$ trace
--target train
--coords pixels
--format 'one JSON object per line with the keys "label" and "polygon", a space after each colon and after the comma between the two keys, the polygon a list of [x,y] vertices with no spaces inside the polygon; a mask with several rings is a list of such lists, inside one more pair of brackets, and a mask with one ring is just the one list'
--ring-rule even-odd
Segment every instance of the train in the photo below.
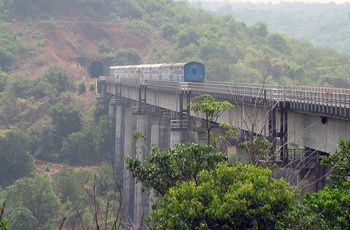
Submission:
{"label": "train", "polygon": [[197,62],[186,62],[184,63],[173,63],[151,64],[134,65],[122,66],[109,66],[109,72],[110,76],[115,77],[115,79],[133,79],[156,80],[172,81],[187,82],[196,82],[200,83],[204,82],[205,78],[205,68],[204,64]]}

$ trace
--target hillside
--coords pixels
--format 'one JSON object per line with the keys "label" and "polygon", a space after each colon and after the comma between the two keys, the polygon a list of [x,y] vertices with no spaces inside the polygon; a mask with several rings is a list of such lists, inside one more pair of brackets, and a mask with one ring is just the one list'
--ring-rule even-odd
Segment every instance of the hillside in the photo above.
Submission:
{"label": "hillside", "polygon": [[[37,30],[34,32],[42,35],[41,40],[45,45],[40,54],[32,59],[26,60],[23,65],[13,70],[13,74],[24,75],[34,78],[47,69],[51,65],[63,66],[67,73],[76,77],[77,80],[82,80],[82,76],[87,76],[87,71],[77,64],[76,57],[81,56],[93,57],[94,56],[100,56],[98,49],[98,42],[105,39],[114,49],[131,47],[137,49],[141,54],[147,47],[148,40],[142,39],[131,33],[128,33],[119,23],[111,23],[75,21],[39,21],[36,26]],[[22,22],[11,23],[11,30],[17,34],[23,34],[23,39],[28,41],[33,34],[26,31],[25,26]]]}
{"label": "hillside", "polygon": [[[34,2],[26,1],[26,9],[19,7],[13,8],[12,0],[1,0],[0,9],[7,13],[2,16],[4,23],[9,22],[11,29],[11,36],[16,36],[19,42],[23,42],[30,47],[25,57],[16,62],[12,61],[12,73],[34,77],[42,72],[46,67],[54,64],[64,66],[65,70],[79,80],[86,75],[85,71],[76,65],[75,57],[82,56],[109,56],[114,58],[114,63],[119,65],[128,64],[170,62],[196,61],[203,62],[206,66],[207,80],[239,82],[304,85],[314,85],[344,87],[350,86],[348,75],[350,68],[350,63],[349,59],[330,49],[322,50],[305,41],[300,42],[282,34],[270,33],[266,24],[260,23],[248,26],[231,15],[226,15],[219,17],[200,9],[189,8],[184,2],[146,0],[138,1],[121,1],[116,2],[109,0],[97,3],[90,0],[82,2],[76,0],[62,3],[51,1],[47,2],[42,0]],[[7,55],[12,55],[10,59],[20,55],[18,50],[10,50]],[[12,19],[17,20],[13,24]]]}
{"label": "hillside", "polygon": [[266,23],[270,32],[285,34],[298,40],[311,42],[317,47],[328,48],[332,48],[350,57],[349,38],[348,34],[350,30],[349,19],[350,3],[335,4],[334,2],[326,3],[316,2],[312,3],[306,2],[286,2],[282,1],[277,4],[273,4],[246,2],[214,1],[201,1],[201,7],[208,10],[214,11],[219,15],[232,14],[238,19],[251,26],[260,21]]}

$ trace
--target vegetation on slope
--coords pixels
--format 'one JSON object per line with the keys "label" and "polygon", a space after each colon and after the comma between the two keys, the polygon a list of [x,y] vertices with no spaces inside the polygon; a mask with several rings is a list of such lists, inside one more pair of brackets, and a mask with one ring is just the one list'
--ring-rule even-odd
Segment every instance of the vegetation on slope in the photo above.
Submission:
{"label": "vegetation on slope", "polygon": [[304,2],[286,2],[282,1],[278,4],[255,3],[249,2],[209,1],[201,1],[201,6],[205,9],[216,11],[217,14],[222,15],[230,13],[234,15],[239,20],[241,20],[249,26],[253,25],[260,21],[265,22],[268,26],[270,31],[285,34],[297,40],[310,41],[317,47],[327,48],[326,47],[332,48],[348,56],[350,55],[349,38],[348,34],[350,30],[349,22],[349,18],[350,3],[335,4],[334,2],[326,3],[316,2],[312,3]]}
{"label": "vegetation on slope", "polygon": [[[119,174],[107,166],[108,170],[98,174],[102,181],[94,180],[88,172],[72,171],[61,171],[54,180],[39,175],[33,166],[33,158],[77,165],[92,165],[113,161],[115,126],[111,120],[102,115],[106,114],[105,101],[91,102],[93,92],[83,90],[84,86],[79,86],[79,92],[76,92],[76,80],[83,77],[75,75],[71,71],[70,66],[76,56],[102,55],[113,56],[116,64],[128,64],[164,62],[199,61],[206,64],[208,79],[221,81],[298,84],[314,84],[348,87],[349,60],[333,51],[316,49],[309,43],[301,43],[280,34],[269,34],[266,25],[262,23],[249,27],[229,15],[218,17],[206,12],[189,8],[182,2],[146,0],[99,1],[87,0],[60,1],[26,0],[0,0],[0,58],[1,62],[0,79],[0,163],[1,185],[4,189],[0,194],[0,198],[9,200],[5,218],[9,220],[9,228],[24,229],[41,229],[56,228],[63,221],[59,218],[67,215],[67,228],[71,229],[78,221],[87,227],[91,227],[99,221],[94,219],[95,223],[88,221],[103,215],[89,212],[92,208],[89,204],[101,205],[105,207],[104,214],[110,212],[111,216],[104,215],[106,226],[113,226],[113,217],[117,215],[117,209],[108,210],[111,201],[118,207],[117,185],[111,183]],[[30,202],[30,198],[37,201],[43,206],[39,208]],[[22,194],[29,194],[34,197],[27,197]],[[113,178],[107,177],[116,174]]]}
{"label": "vegetation on slope", "polygon": [[[314,48],[312,44],[307,42],[299,42],[281,34],[269,33],[266,24],[260,23],[248,27],[243,23],[238,21],[231,15],[226,15],[219,17],[199,9],[190,9],[182,2],[146,0],[140,1],[78,1],[27,1],[18,5],[19,0],[2,0],[0,5],[3,21],[19,20],[23,23],[44,23],[39,20],[49,20],[46,24],[46,29],[50,28],[55,37],[50,37],[46,34],[44,39],[53,39],[60,36],[61,23],[69,21],[73,22],[77,20],[90,23],[80,26],[88,26],[93,30],[99,28],[100,33],[90,34],[90,39],[95,42],[95,47],[87,46],[88,42],[80,41],[81,44],[70,42],[73,47],[70,51],[77,56],[82,55],[96,55],[99,51],[104,55],[117,57],[115,64],[137,64],[140,60],[144,63],[177,62],[193,60],[203,62],[207,67],[207,76],[209,80],[240,82],[270,83],[275,84],[318,85],[326,86],[345,87],[349,86],[348,74],[350,69],[349,59],[331,50],[325,50]],[[102,25],[92,25],[91,21],[97,21],[107,23],[102,32]],[[75,25],[77,34],[82,30],[79,25]],[[136,51],[137,55],[129,59],[129,54]],[[44,42],[44,49],[48,45]],[[132,44],[125,41],[131,40]]]}

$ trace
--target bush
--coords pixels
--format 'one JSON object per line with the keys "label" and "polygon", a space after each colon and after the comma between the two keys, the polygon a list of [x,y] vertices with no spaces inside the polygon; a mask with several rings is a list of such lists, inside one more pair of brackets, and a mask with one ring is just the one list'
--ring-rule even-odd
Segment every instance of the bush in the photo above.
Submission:
{"label": "bush", "polygon": [[86,89],[85,82],[81,81],[78,83],[78,90],[79,94],[82,94],[86,92]]}
{"label": "bush", "polygon": [[96,89],[95,83],[91,83],[89,87],[89,91],[91,91],[91,92],[95,90],[95,87]]}

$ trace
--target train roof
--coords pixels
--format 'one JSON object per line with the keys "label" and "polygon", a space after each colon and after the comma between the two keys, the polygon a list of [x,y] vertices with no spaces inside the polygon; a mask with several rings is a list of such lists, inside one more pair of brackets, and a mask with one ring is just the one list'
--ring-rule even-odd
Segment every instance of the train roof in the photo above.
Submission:
{"label": "train roof", "polygon": [[169,63],[151,64],[147,64],[135,65],[117,66],[111,66],[108,68],[113,69],[121,69],[138,68],[154,68],[171,67],[183,67],[188,64],[193,63],[199,63],[197,62],[183,62],[179,63]]}

